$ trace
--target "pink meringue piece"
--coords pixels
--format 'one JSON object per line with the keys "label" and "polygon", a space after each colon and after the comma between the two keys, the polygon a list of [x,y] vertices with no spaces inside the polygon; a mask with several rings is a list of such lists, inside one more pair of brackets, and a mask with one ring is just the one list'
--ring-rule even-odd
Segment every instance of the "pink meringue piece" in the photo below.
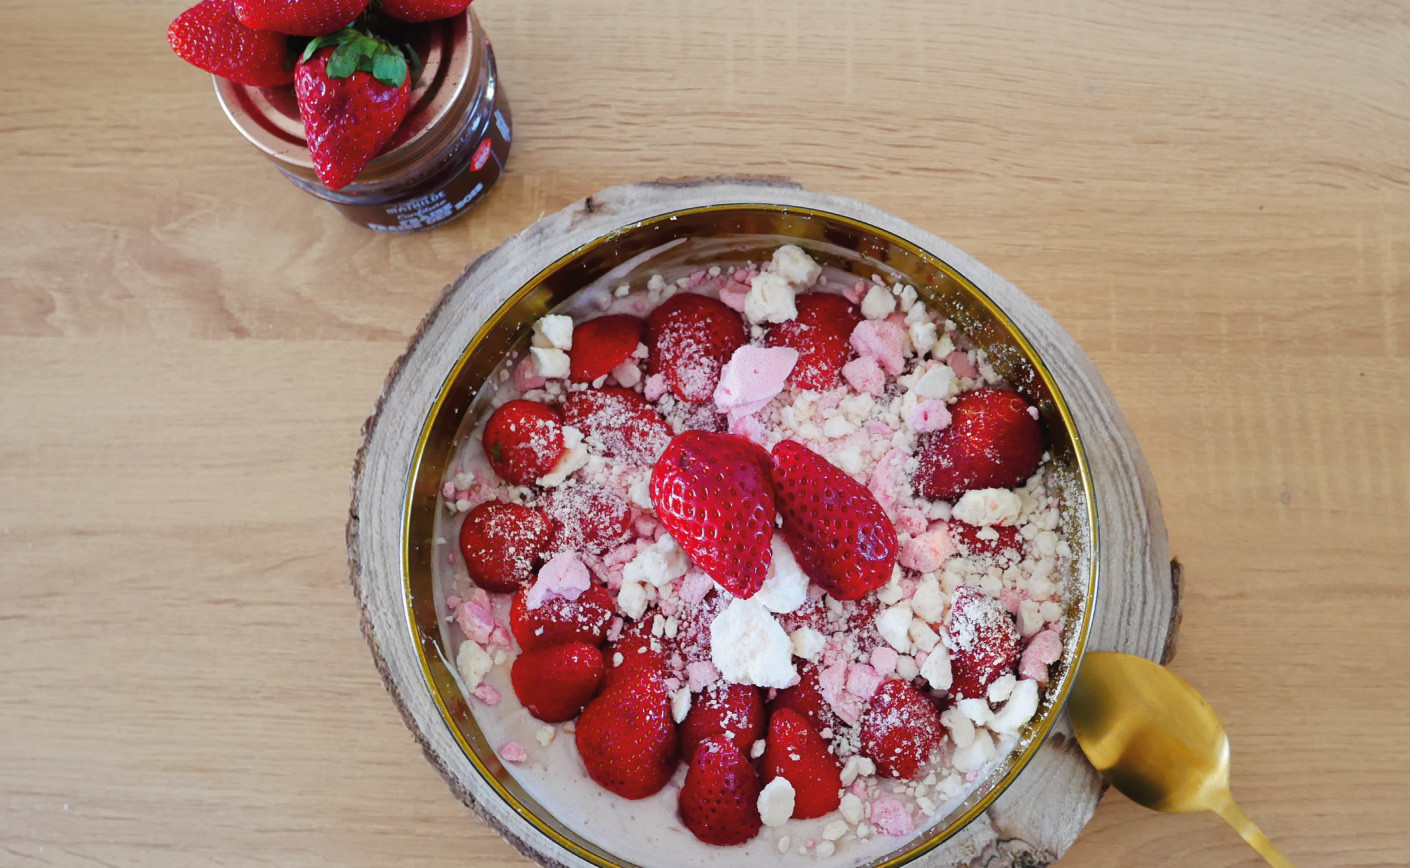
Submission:
{"label": "pink meringue piece", "polygon": [[713,397],[717,409],[728,414],[731,424],[758,411],[782,391],[790,374],[798,359],[798,351],[788,347],[764,348],[746,345],[735,350],[729,361],[723,367]]}
{"label": "pink meringue piece", "polygon": [[879,831],[885,834],[898,837],[908,835],[914,830],[913,822],[905,808],[899,800],[890,796],[881,796],[873,801],[871,807],[871,823]]}
{"label": "pink meringue piece", "polygon": [[745,299],[748,294],[749,288],[746,284],[744,287],[736,288],[728,286],[721,288],[719,296],[721,302],[730,308],[738,312],[744,312]]}
{"label": "pink meringue piece", "polygon": [[686,665],[685,669],[689,687],[693,693],[697,693],[719,680],[721,674],[710,661],[692,661]]}
{"label": "pink meringue piece", "polygon": [[876,647],[872,650],[870,657],[870,663],[873,669],[883,678],[894,673],[900,656],[891,646],[883,644]]}
{"label": "pink meringue piece", "polygon": [[1036,634],[1023,651],[1019,664],[1019,673],[1021,677],[1037,681],[1040,685],[1048,682],[1048,666],[1060,658],[1062,653],[1062,641],[1056,629],[1049,628]]}
{"label": "pink meringue piece", "polygon": [[899,448],[892,448],[883,457],[875,469],[868,485],[871,492],[881,506],[888,509],[896,501],[902,481],[903,470],[907,457],[905,451]]}
{"label": "pink meringue piece", "polygon": [[926,532],[912,539],[903,545],[898,557],[901,566],[924,573],[939,569],[956,550],[954,543],[948,530],[934,532]]}
{"label": "pink meringue piece", "polygon": [[927,433],[942,430],[948,427],[952,419],[950,411],[943,401],[935,400],[926,400],[919,403],[912,409],[908,419],[911,428],[919,433]]}
{"label": "pink meringue piece", "polygon": [[492,706],[496,705],[501,701],[502,697],[498,690],[483,682],[473,690],[473,695],[487,705]]}
{"label": "pink meringue piece", "polygon": [[1017,617],[1022,601],[1027,597],[1023,593],[1014,589],[1004,588],[1000,591],[999,600],[1004,609],[1011,615]]}
{"label": "pink meringue piece", "polygon": [[845,688],[847,693],[860,699],[868,700],[883,681],[881,674],[869,664],[859,663],[848,667]]}
{"label": "pink meringue piece", "polygon": [[468,601],[462,603],[455,613],[456,623],[470,640],[482,645],[489,642],[495,626],[493,614],[490,609]]}
{"label": "pink meringue piece", "polygon": [[898,512],[895,527],[898,533],[905,533],[915,536],[925,532],[928,527],[928,519],[923,511],[909,507],[902,507]]}
{"label": "pink meringue piece", "polygon": [[906,338],[906,331],[896,324],[886,320],[864,320],[856,326],[850,337],[850,345],[861,355],[875,359],[882,369],[893,375],[899,374],[904,368],[904,349]]}
{"label": "pink meringue piece", "polygon": [[525,601],[529,609],[537,609],[546,599],[559,598],[574,600],[591,586],[591,578],[588,568],[574,552],[562,552],[554,557],[540,569],[537,580],[529,588]]}
{"label": "pink meringue piece", "polygon": [[669,390],[669,386],[663,374],[652,374],[645,379],[644,386],[644,397],[649,401],[655,401],[662,397]]}
{"label": "pink meringue piece", "polygon": [[978,370],[970,360],[968,355],[965,351],[956,350],[948,355],[945,360],[946,364],[950,367],[957,377],[973,379],[977,379],[979,375]]}
{"label": "pink meringue piece", "polygon": [[517,742],[511,741],[504,744],[499,751],[501,759],[509,763],[522,763],[528,759],[528,755],[525,749]]}
{"label": "pink meringue piece", "polygon": [[859,393],[867,394],[874,397],[882,395],[885,385],[885,374],[875,359],[863,356],[847,362],[841,370],[841,374],[848,384]]}

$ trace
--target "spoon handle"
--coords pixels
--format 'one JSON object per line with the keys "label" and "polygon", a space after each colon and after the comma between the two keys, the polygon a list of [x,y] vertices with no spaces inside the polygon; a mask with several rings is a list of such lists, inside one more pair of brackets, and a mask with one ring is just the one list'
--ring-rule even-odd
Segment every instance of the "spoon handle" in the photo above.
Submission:
{"label": "spoon handle", "polygon": [[1214,808],[1215,812],[1239,833],[1241,837],[1259,853],[1269,865],[1275,868],[1295,868],[1291,862],[1281,854],[1269,840],[1241,810],[1231,796],[1227,796],[1221,804]]}

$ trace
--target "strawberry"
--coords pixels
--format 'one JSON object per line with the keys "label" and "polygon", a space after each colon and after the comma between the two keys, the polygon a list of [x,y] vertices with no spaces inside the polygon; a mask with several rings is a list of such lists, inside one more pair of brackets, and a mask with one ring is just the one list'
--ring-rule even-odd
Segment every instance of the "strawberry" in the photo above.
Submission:
{"label": "strawberry", "polygon": [[756,806],[761,788],[758,775],[744,753],[722,736],[714,736],[701,742],[690,762],[686,777],[678,797],[678,812],[683,823],[700,841],[717,846],[738,845],[752,839],[763,826]]}
{"label": "strawberry", "polygon": [[663,374],[674,395],[684,400],[696,403],[710,401],[719,380],[721,368],[734,352],[747,341],[747,333],[740,315],[716,299],[692,293],[680,293],[666,300],[648,316],[645,342],[648,348],[648,368],[653,372]]}
{"label": "strawberry", "polygon": [[779,512],[783,520],[782,529],[801,568],[816,583],[838,600],[854,600],[890,581],[899,550],[896,532],[886,513],[868,489],[816,453],[796,441],[783,440],[773,448],[774,476]]}
{"label": "strawberry", "polygon": [[564,446],[560,414],[555,408],[533,401],[516,398],[495,409],[486,423],[482,439],[482,444],[491,466],[500,477],[515,485],[533,485],[541,477],[550,472],[564,451]]}
{"label": "strawberry", "polygon": [[575,737],[577,749],[589,776],[605,789],[627,799],[641,799],[658,792],[669,780],[678,762],[678,742],[665,683],[659,675],[648,670],[638,670],[632,677],[615,677],[608,688],[589,703],[578,718]]}
{"label": "strawberry", "polygon": [[998,535],[996,539],[984,539],[979,536],[981,529],[960,520],[954,520],[949,523],[950,534],[962,551],[974,556],[990,557],[1007,564],[1016,563],[1021,557],[1024,544],[1024,540],[1016,527],[1004,526],[993,526]]}
{"label": "strawberry", "polygon": [[247,27],[297,36],[322,36],[348,27],[368,5],[368,0],[233,0],[235,14]]}
{"label": "strawberry", "polygon": [[541,507],[555,523],[556,530],[549,545],[551,551],[569,551],[600,555],[626,541],[631,517],[631,509],[628,503],[604,487],[588,483],[569,483],[548,492],[540,502]]}
{"label": "strawberry", "polygon": [[799,665],[800,680],[798,684],[778,691],[774,699],[768,703],[767,710],[771,718],[783,709],[791,709],[806,719],[809,724],[817,733],[836,732],[840,722],[831,706],[822,696],[819,683],[819,670],[815,663]]}
{"label": "strawberry", "polygon": [[984,696],[990,684],[1004,674],[1013,672],[1019,657],[1019,636],[1012,618],[997,600],[974,588],[959,586],[951,596],[951,607],[944,626],[944,641],[951,655],[952,684],[948,693],[965,698],[979,698]]}
{"label": "strawberry", "polygon": [[822,597],[814,599],[806,602],[793,612],[780,614],[777,619],[786,632],[790,634],[797,630],[805,627],[813,629],[826,635],[834,631],[830,623],[830,615]]}
{"label": "strawberry", "polygon": [[538,509],[495,500],[479,504],[467,514],[460,531],[459,544],[471,580],[479,586],[493,592],[512,592],[531,579],[535,568],[545,552],[548,538],[552,531],[552,522]]}
{"label": "strawberry", "polygon": [[593,585],[574,599],[556,597],[545,599],[537,608],[529,609],[527,601],[527,588],[521,589],[513,598],[510,610],[510,629],[521,648],[527,650],[542,646],[576,641],[599,647],[603,643],[614,612],[613,599],[602,586]]}
{"label": "strawberry", "polygon": [[515,659],[510,672],[511,681],[516,697],[535,718],[550,723],[563,722],[576,717],[597,693],[606,671],[601,652],[594,646],[580,642],[570,642],[562,644],[545,645],[524,651]]}
{"label": "strawberry", "polygon": [[827,743],[809,725],[803,716],[788,708],[781,708],[770,717],[766,746],[761,759],[761,776],[765,784],[777,777],[783,777],[792,785],[795,793],[793,819],[803,819],[821,817],[838,808],[841,794],[841,765],[837,757],[828,751]]}
{"label": "strawberry", "polygon": [[676,644],[686,661],[711,661],[712,651],[710,627],[714,620],[729,603],[728,595],[713,588],[694,606],[681,606],[676,615],[678,622]]}
{"label": "strawberry", "polygon": [[961,395],[951,407],[951,424],[943,430],[922,435],[918,444],[919,465],[913,481],[918,494],[931,500],[954,500],[966,491],[989,488],[1012,488],[1021,484],[1037,469],[1043,452],[1042,435],[1036,420],[1029,413],[1030,406],[1018,393],[996,389],[977,389]]}
{"label": "strawberry", "polygon": [[764,705],[758,687],[744,684],[722,684],[707,689],[696,696],[678,730],[681,757],[688,759],[692,757],[697,746],[705,739],[712,736],[723,736],[739,750],[747,754],[755,741],[763,736],[765,723]]}
{"label": "strawberry", "polygon": [[737,598],[750,598],[763,584],[772,555],[771,546],[775,517],[774,494],[767,453],[758,445],[735,435],[688,431],[676,436],[655,465],[650,484],[651,501],[662,523],[693,562]]}
{"label": "strawberry", "polygon": [[858,308],[840,295],[818,292],[806,292],[795,297],[798,318],[770,327],[764,338],[767,347],[786,347],[796,349],[800,355],[787,381],[796,388],[821,391],[837,386],[841,369],[853,356],[850,340],[851,333],[862,318]]}
{"label": "strawberry", "polygon": [[645,324],[639,317],[621,314],[600,317],[580,323],[574,328],[570,356],[570,377],[574,382],[587,383],[605,375],[630,358],[640,342]]}
{"label": "strawberry", "polygon": [[653,464],[671,440],[671,429],[654,407],[635,391],[617,387],[606,387],[569,393],[560,407],[564,424],[577,428],[587,437],[596,439],[603,455],[645,465]]}
{"label": "strawberry", "polygon": [[878,687],[861,719],[861,749],[863,754],[872,760],[881,774],[905,780],[914,779],[935,750],[939,748],[945,736],[939,712],[929,698],[908,682],[889,678]]}
{"label": "strawberry", "polygon": [[381,39],[346,28],[333,35],[319,37],[309,42],[295,72],[295,91],[308,147],[318,179],[328,188],[336,191],[348,185],[390,140],[409,110],[411,73],[402,50]]}
{"label": "strawberry", "polygon": [[381,0],[381,12],[390,17],[403,21],[417,23],[447,18],[459,15],[470,5],[470,0]]}
{"label": "strawberry", "polygon": [[239,21],[230,0],[204,0],[176,17],[168,29],[168,41],[174,52],[189,63],[210,73],[248,86],[265,87],[289,84],[294,78],[293,64],[286,37],[280,34],[252,29]]}
{"label": "strawberry", "polygon": [[[666,658],[670,655],[667,641],[652,635],[650,629],[650,618],[627,625],[618,639],[610,645],[605,655],[609,665],[607,683],[609,687],[619,680],[631,681],[642,674],[659,678],[666,677]],[[621,654],[621,662],[617,662],[617,654]]]}

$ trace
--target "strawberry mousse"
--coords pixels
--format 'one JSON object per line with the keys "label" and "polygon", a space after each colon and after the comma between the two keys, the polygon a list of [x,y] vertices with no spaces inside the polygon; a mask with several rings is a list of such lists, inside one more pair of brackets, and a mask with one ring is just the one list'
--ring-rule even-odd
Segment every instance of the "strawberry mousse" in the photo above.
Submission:
{"label": "strawberry mousse", "polygon": [[1061,659],[1072,551],[1058,533],[1062,514],[1035,409],[996,374],[985,353],[908,286],[823,268],[798,246],[784,244],[767,262],[730,264],[588,290],[535,324],[528,351],[508,358],[479,398],[480,420],[460,443],[441,491],[441,581],[460,688],[484,733],[525,789],[577,832],[640,864],[696,865],[710,865],[715,856],[854,865],[888,853],[947,814],[1012,750],[1042,704],[1052,664]]}

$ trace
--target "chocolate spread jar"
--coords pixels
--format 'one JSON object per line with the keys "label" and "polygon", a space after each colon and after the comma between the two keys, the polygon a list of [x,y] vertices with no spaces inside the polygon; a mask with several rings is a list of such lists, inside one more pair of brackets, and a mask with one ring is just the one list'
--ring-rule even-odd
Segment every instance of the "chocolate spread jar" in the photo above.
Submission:
{"label": "chocolate spread jar", "polygon": [[413,84],[409,114],[380,155],[370,162],[352,183],[337,192],[324,187],[315,176],[292,87],[256,88],[216,77],[216,93],[229,119],[293,184],[327,201],[353,221],[376,231],[407,232],[443,225],[471,208],[501,175],[511,144],[511,116],[497,74],[491,46],[474,13],[468,10],[462,16],[421,25],[390,23],[377,32],[392,42],[410,42],[425,65]]}

